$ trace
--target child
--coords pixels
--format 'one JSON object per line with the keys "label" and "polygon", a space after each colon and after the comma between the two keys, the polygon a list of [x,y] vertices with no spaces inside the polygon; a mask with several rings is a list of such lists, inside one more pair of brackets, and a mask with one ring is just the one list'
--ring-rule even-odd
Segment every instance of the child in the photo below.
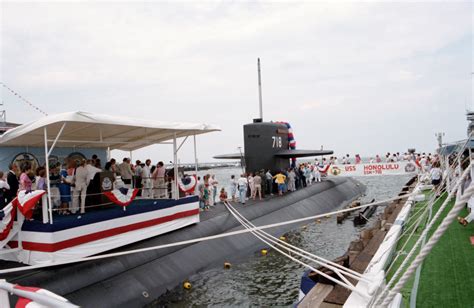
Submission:
{"label": "child", "polygon": [[38,177],[37,188],[39,190],[43,190],[47,191],[46,175],[46,171],[45,169],[41,169],[38,174],[39,178]]}
{"label": "child", "polygon": [[204,201],[204,208],[205,210],[209,210],[209,195],[210,193],[209,188],[209,184],[205,184],[207,185],[204,185],[203,197]]}
{"label": "child", "polygon": [[222,203],[223,203],[227,200],[228,196],[226,190],[225,192],[225,188],[222,188],[220,192],[219,198]]}
{"label": "child", "polygon": [[199,206],[201,211],[203,211],[205,209],[204,192],[204,185],[200,185],[198,189],[199,191]]}

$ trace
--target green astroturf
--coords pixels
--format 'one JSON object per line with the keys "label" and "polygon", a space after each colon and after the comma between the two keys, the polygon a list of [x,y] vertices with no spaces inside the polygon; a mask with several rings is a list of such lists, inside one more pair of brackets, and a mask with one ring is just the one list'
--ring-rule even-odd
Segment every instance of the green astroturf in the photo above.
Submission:
{"label": "green astroturf", "polygon": [[[474,307],[474,247],[470,242],[470,236],[474,236],[474,222],[464,228],[455,220],[424,261],[422,265],[417,297],[417,307]],[[407,240],[408,242],[402,254],[395,263],[387,274],[387,281],[391,278],[405,258],[406,254],[414,245],[426,226],[426,216],[424,216],[413,237],[409,241],[407,237],[411,232],[401,238],[397,246],[398,252]],[[402,290],[404,307],[409,307],[411,293],[415,277],[414,273]],[[426,207],[426,202],[418,202],[411,211],[411,216],[405,226],[405,230],[415,224],[415,220],[423,213],[414,214],[420,209]],[[431,236],[435,228],[439,225],[451,208],[455,201],[451,201],[436,222],[428,236]],[[437,201],[433,209],[433,217],[445,199],[445,194],[442,199]],[[464,217],[468,214],[465,208],[460,215]],[[431,194],[427,193],[428,199]]]}

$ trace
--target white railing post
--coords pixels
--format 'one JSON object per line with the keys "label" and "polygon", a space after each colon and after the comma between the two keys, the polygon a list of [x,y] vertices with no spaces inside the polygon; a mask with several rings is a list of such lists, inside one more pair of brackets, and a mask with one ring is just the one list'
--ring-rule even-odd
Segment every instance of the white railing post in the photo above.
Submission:
{"label": "white railing post", "polygon": [[[10,307],[9,296],[8,291],[4,289],[0,288],[0,307]],[[5,283],[6,281],[7,280],[1,279],[0,278],[0,283]]]}
{"label": "white railing post", "polygon": [[45,159],[46,175],[46,179],[48,195],[48,202],[49,216],[50,224],[54,223],[53,222],[52,208],[52,204],[51,195],[49,194],[50,190],[51,192],[50,179],[49,160],[48,147],[47,128],[45,125],[44,130],[44,141]]}
{"label": "white railing post", "polygon": [[198,168],[198,164],[197,151],[196,138],[196,134],[194,134],[194,154],[195,166],[195,170],[196,178],[197,180]]}
{"label": "white railing post", "polygon": [[178,180],[178,172],[177,157],[178,159],[177,150],[177,142],[176,133],[174,133],[173,141],[174,163],[174,182],[172,186],[173,188],[173,196],[175,200],[179,199],[179,194],[177,178]]}
{"label": "white railing post", "polygon": [[49,222],[48,211],[48,205],[47,198],[47,194],[44,194],[42,197],[42,212],[43,224],[45,224]]}

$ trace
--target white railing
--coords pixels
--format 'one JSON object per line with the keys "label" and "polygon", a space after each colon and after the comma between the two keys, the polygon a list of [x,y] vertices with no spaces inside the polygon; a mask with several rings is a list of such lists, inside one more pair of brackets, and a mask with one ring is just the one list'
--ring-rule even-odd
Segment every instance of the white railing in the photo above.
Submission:
{"label": "white railing", "polygon": [[71,303],[65,299],[49,291],[43,292],[42,293],[33,291],[22,290],[22,289],[16,287],[16,285],[9,283],[5,279],[0,279],[0,307],[11,307],[9,297],[9,293],[13,294],[19,297],[29,299],[33,302],[47,307],[56,308],[77,308],[80,307]]}

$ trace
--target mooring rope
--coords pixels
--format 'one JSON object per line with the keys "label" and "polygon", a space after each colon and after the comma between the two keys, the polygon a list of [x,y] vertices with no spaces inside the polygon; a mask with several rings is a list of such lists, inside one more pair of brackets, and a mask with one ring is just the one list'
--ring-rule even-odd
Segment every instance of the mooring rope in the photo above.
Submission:
{"label": "mooring rope", "polygon": [[[362,274],[352,270],[348,268],[326,259],[319,256],[313,254],[300,248],[290,244],[285,241],[278,238],[264,231],[259,230],[255,232],[267,239],[278,246],[283,248],[304,258],[334,271],[335,267],[338,271],[345,272],[350,277],[359,280],[363,280],[370,283],[370,280],[363,278]],[[228,201],[224,203],[231,214],[240,222],[241,220],[245,222],[251,228],[257,227],[232,206]],[[240,216],[240,221],[237,216]],[[244,225],[244,227],[249,228]]]}
{"label": "mooring rope", "polygon": [[[255,236],[270,247],[291,260],[306,267],[324,277],[329,280],[333,281],[335,283],[352,291],[357,293],[362,296],[367,297],[364,293],[356,289],[354,285],[352,285],[344,276],[340,275],[341,279],[344,280],[345,284],[340,281],[321,271],[302,261],[295,258],[288,253],[286,253],[282,250],[278,248],[274,245],[269,242],[273,241],[270,239],[268,240],[257,231],[252,230],[251,226],[245,222],[243,220],[230,210],[229,210],[236,219],[248,230]],[[279,246],[300,256],[304,257],[303,255],[295,251],[289,249],[277,244]]]}

